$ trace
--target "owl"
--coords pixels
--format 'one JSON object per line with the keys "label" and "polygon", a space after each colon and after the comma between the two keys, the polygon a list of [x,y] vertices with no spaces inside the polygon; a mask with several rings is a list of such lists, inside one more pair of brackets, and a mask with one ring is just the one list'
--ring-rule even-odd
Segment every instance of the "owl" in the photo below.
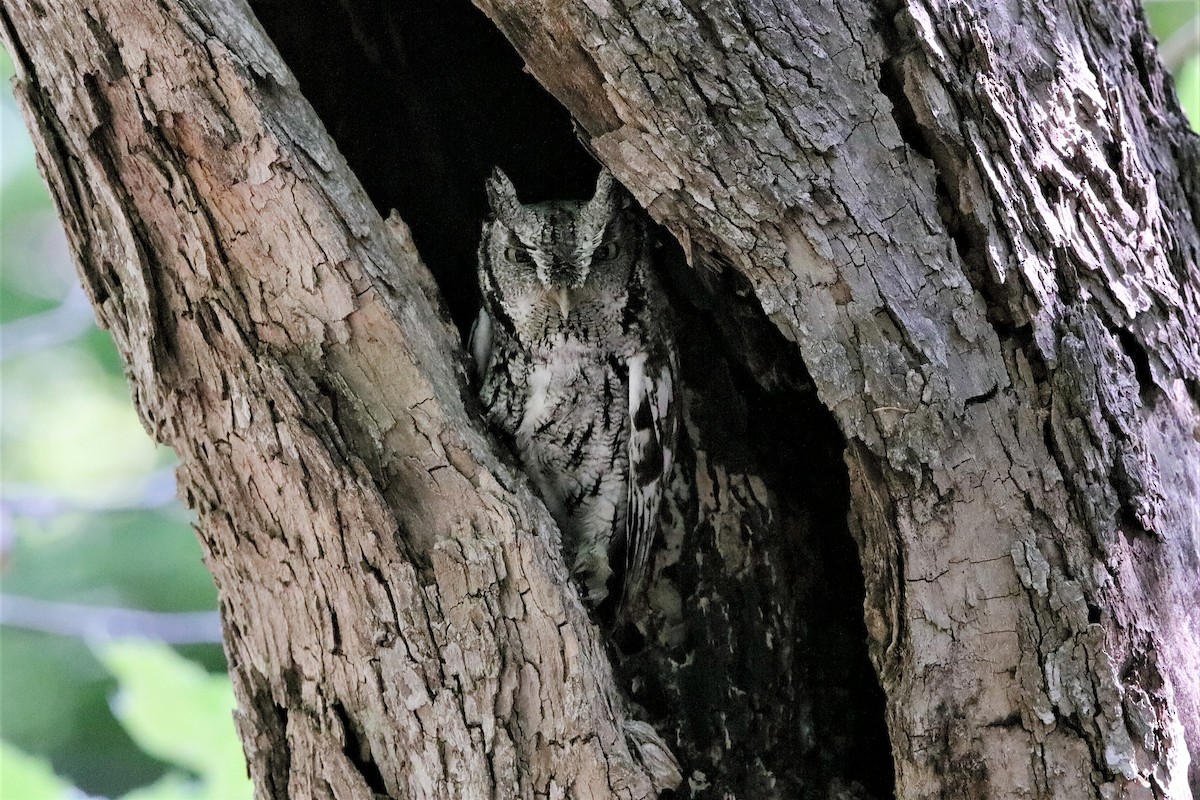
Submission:
{"label": "owl", "polygon": [[507,176],[497,168],[486,184],[492,214],[484,224],[479,253],[479,277],[483,302],[470,336],[470,349],[481,385],[480,395],[489,423],[511,441],[523,466],[561,529],[565,561],[582,588],[587,602],[596,606],[608,596],[610,579],[623,558],[622,608],[636,595],[645,579],[664,486],[677,436],[676,353],[666,298],[651,266],[651,243],[643,217],[610,173],[601,171],[593,198],[587,201],[554,201],[523,206]]}

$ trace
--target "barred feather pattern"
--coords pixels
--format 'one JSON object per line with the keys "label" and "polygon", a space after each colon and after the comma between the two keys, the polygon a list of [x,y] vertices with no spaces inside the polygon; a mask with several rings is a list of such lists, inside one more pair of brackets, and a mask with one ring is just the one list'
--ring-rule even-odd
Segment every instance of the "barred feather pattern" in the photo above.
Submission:
{"label": "barred feather pattern", "polygon": [[590,603],[600,603],[608,594],[616,556],[624,554],[623,606],[640,591],[647,576],[665,479],[670,468],[677,434],[676,355],[667,302],[652,268],[646,230],[639,213],[610,174],[602,171],[593,199],[521,205],[510,181],[497,169],[487,186],[493,216],[485,223],[479,253],[479,277],[484,299],[469,342],[481,386],[480,395],[490,424],[510,442],[562,531],[565,558]]}

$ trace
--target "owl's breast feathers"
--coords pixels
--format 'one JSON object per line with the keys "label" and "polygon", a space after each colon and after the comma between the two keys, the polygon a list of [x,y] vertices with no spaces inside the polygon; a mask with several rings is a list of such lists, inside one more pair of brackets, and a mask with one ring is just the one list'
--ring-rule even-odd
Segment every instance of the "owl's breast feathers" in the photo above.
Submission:
{"label": "owl's breast feathers", "polygon": [[[481,311],[470,346],[482,378],[481,395],[491,425],[509,436],[521,461],[559,525],[569,568],[583,580],[589,601],[597,603],[606,596],[612,556],[621,548],[625,554],[625,599],[637,591],[646,578],[666,474],[671,466],[677,426],[674,393],[675,352],[664,322],[630,325],[624,314],[609,315],[604,327],[597,320],[589,331],[586,316],[570,320],[578,328],[557,330],[545,340],[525,344],[493,323],[486,309]],[[603,328],[604,337],[594,337]]]}
{"label": "owl's breast feathers", "polygon": [[481,384],[480,395],[490,424],[511,441],[560,528],[568,567],[584,583],[589,601],[597,603],[607,595],[613,557],[624,554],[623,605],[628,605],[646,579],[667,472],[671,467],[677,431],[676,357],[665,297],[651,270],[645,230],[612,177],[602,172],[595,198],[582,204],[564,201],[524,207],[501,172],[487,185],[495,219],[485,225],[478,266],[484,302],[471,336],[470,348]]}

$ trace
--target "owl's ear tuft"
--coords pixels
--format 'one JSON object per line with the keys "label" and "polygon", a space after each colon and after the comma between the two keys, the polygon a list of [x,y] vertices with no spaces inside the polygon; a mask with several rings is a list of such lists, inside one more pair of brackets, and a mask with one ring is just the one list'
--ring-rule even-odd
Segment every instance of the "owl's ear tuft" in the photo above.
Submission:
{"label": "owl's ear tuft", "polygon": [[589,201],[590,205],[597,208],[622,209],[628,206],[630,201],[628,194],[607,168],[602,168],[597,179],[596,189],[593,198]]}
{"label": "owl's ear tuft", "polygon": [[497,215],[511,215],[520,205],[515,188],[509,178],[499,167],[495,167],[491,175],[486,182],[486,191],[492,212]]}

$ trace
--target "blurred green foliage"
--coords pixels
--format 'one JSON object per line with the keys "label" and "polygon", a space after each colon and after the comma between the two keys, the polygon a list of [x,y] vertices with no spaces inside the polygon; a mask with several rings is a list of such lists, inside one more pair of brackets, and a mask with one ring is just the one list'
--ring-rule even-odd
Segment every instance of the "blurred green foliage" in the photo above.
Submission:
{"label": "blurred green foliage", "polygon": [[228,677],[211,675],[165,646],[141,642],[125,642],[106,645],[100,653],[101,660],[118,679],[121,688],[113,704],[116,714],[136,742],[145,750],[177,768],[153,785],[126,795],[126,800],[169,800],[176,797],[217,800],[252,796],[252,787],[246,775],[240,742],[237,738],[231,717],[236,704]]}
{"label": "blurred green foliage", "polygon": [[[112,707],[125,732],[148,753],[158,756],[169,769],[152,783],[122,794],[120,800],[227,800],[250,797],[253,789],[246,775],[231,716],[235,705],[228,677],[212,675],[164,645],[137,641],[116,641],[100,646],[98,655],[108,672],[118,677]],[[79,797],[79,788],[56,774],[48,761],[23,752],[8,742],[0,741],[0,773],[3,777],[3,796],[11,800],[72,800]]]}
{"label": "blurred green foliage", "polygon": [[[90,606],[169,612],[215,611],[216,594],[187,514],[173,498],[172,453],[151,443],[134,412],[120,359],[109,335],[94,326],[92,313],[81,295],[62,230],[34,162],[34,151],[9,91],[0,92],[0,359],[0,588],[5,596]],[[172,648],[160,644],[114,645],[7,625],[0,629],[0,796],[7,800],[88,795],[120,797],[141,788],[141,798],[210,797],[231,800],[250,797],[241,750],[230,719],[231,693],[220,646],[210,643]],[[211,761],[171,746],[172,736],[203,744]],[[7,82],[13,65],[0,49],[0,76]],[[160,720],[148,708],[158,696]]]}
{"label": "blurred green foliage", "polygon": [[45,760],[27,754],[0,739],[0,776],[4,776],[2,787],[6,797],[18,798],[22,800],[55,800],[68,797],[74,787],[54,774],[53,770]]}
{"label": "blurred green foliage", "polygon": [[1200,133],[1200,4],[1195,0],[1144,0],[1144,9],[1151,32],[1159,42],[1160,52],[1167,66],[1173,73],[1177,95],[1193,129]]}
{"label": "blurred green foliage", "polygon": [[[4,486],[0,511],[0,570],[5,594],[43,600],[166,612],[215,610],[217,600],[186,512],[163,496],[173,455],[149,442],[133,410],[119,357],[108,335],[96,329],[78,291],[66,243],[34,163],[34,152],[9,92],[0,92],[0,315],[5,353],[0,365],[0,477]],[[93,642],[5,625],[0,633],[0,796],[9,800],[78,797],[80,793],[137,800],[233,799],[250,797],[241,751],[231,723],[232,696],[219,645],[201,644],[173,648],[145,642]],[[1200,129],[1200,53],[1193,33],[1200,20],[1195,0],[1148,0],[1145,11],[1156,38],[1174,54],[1177,92],[1194,128]],[[8,55],[0,48],[0,78],[14,73]]]}

